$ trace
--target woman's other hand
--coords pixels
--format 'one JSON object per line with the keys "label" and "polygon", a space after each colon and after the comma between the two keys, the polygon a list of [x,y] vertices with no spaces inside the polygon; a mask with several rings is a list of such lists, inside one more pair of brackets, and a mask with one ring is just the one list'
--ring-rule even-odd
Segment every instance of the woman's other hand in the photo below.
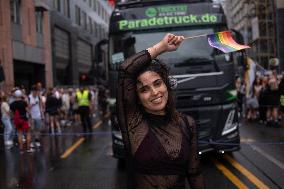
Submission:
{"label": "woman's other hand", "polygon": [[173,34],[167,33],[164,38],[158,43],[151,47],[147,49],[150,54],[152,58],[152,59],[157,57],[159,55],[165,52],[169,52],[177,50],[180,45],[184,39],[184,36],[177,36]]}

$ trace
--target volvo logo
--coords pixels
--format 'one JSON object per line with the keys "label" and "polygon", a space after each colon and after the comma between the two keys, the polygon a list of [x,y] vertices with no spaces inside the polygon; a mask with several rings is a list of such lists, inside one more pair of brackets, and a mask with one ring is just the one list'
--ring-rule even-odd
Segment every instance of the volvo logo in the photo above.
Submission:
{"label": "volvo logo", "polygon": [[212,97],[203,97],[203,100],[206,102],[208,102],[212,100]]}

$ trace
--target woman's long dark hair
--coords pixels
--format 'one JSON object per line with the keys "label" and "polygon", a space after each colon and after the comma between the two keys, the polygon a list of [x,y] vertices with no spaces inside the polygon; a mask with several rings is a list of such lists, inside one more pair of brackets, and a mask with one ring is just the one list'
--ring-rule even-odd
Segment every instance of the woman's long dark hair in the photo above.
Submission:
{"label": "woman's long dark hair", "polygon": [[[136,76],[137,79],[139,76],[147,71],[152,71],[156,73],[161,77],[165,84],[167,88],[168,92],[168,100],[166,106],[166,111],[167,115],[169,115],[171,119],[170,120],[175,123],[178,123],[179,121],[179,114],[175,107],[174,98],[171,86],[171,84],[169,76],[169,68],[164,64],[157,59],[153,59],[150,65],[148,66],[139,71]],[[139,100],[138,97],[137,95],[137,100]]]}

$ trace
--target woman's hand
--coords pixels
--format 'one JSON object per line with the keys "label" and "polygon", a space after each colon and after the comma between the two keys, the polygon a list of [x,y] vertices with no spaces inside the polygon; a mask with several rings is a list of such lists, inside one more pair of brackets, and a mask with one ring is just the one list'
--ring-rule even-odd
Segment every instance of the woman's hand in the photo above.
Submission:
{"label": "woman's hand", "polygon": [[184,39],[184,37],[182,36],[176,36],[173,34],[167,33],[164,38],[158,43],[151,47],[147,49],[150,54],[152,58],[152,59],[157,57],[159,55],[165,52],[169,52],[177,50],[180,45]]}
{"label": "woman's hand", "polygon": [[184,39],[184,36],[176,36],[173,34],[168,33],[162,40],[163,41],[160,41],[162,47],[160,47],[165,49],[165,52],[168,52],[177,50],[180,45]]}

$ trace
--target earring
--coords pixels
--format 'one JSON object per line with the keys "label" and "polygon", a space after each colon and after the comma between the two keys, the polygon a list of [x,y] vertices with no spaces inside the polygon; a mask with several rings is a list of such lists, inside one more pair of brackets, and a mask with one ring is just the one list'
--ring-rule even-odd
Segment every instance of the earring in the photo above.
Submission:
{"label": "earring", "polygon": [[177,79],[172,76],[169,76],[169,81],[171,89],[176,89],[178,84]]}

